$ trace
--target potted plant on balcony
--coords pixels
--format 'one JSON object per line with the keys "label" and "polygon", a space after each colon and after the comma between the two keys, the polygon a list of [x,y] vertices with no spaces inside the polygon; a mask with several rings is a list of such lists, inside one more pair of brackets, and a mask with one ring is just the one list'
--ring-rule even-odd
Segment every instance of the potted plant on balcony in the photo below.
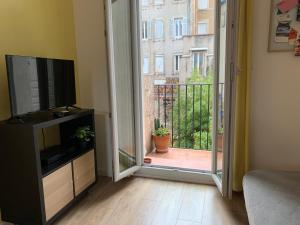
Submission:
{"label": "potted plant on balcony", "polygon": [[90,126],[85,126],[81,127],[78,127],[75,133],[75,138],[77,139],[79,147],[82,149],[86,149],[89,145],[91,141],[91,140],[94,136],[95,135],[93,131],[91,130]]}
{"label": "potted plant on balcony", "polygon": [[168,152],[169,148],[170,137],[170,133],[169,130],[161,125],[160,126],[160,121],[159,119],[155,119],[154,124],[155,122],[155,129],[153,133],[153,140],[156,148],[156,152],[160,153],[164,153]]}

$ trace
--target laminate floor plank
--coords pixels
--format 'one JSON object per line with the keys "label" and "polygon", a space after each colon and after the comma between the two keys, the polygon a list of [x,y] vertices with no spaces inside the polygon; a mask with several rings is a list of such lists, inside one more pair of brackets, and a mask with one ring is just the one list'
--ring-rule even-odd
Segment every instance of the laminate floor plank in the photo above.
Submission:
{"label": "laminate floor plank", "polygon": [[223,199],[221,195],[218,190],[214,188],[210,188],[210,190],[206,192],[205,201],[205,206],[203,212],[203,216],[202,225],[247,225],[248,223],[247,218],[246,211],[242,211],[245,209],[243,199],[240,194],[235,194],[232,200]]}
{"label": "laminate floor plank", "polygon": [[183,183],[175,182],[170,182],[162,181],[166,184],[167,184],[165,192],[163,197],[158,201],[158,205],[156,209],[151,213],[153,218],[152,225],[175,225],[177,221],[181,206],[182,202],[184,185]]}
{"label": "laminate floor plank", "polygon": [[183,201],[182,202],[179,217],[179,219],[184,220],[200,223],[202,222],[202,220],[204,208],[205,197],[207,189],[207,186],[203,185],[191,184],[185,184],[184,189]]}
{"label": "laminate floor plank", "polygon": [[[249,225],[242,193],[234,195],[232,200],[225,200],[214,186],[160,180],[136,177],[130,177],[114,183],[108,178],[100,178],[97,184],[92,187],[86,196],[80,200],[66,213],[57,221],[53,225]],[[8,223],[0,222],[0,225],[12,225]]]}

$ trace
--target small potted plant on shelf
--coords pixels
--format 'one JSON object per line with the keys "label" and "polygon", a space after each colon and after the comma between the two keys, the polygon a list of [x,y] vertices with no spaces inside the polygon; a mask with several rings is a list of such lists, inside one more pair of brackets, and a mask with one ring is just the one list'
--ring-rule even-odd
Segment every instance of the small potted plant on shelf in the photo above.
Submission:
{"label": "small potted plant on shelf", "polygon": [[92,138],[93,138],[95,134],[94,133],[91,129],[90,126],[84,126],[82,127],[78,127],[75,133],[75,137],[78,141],[80,148],[85,149],[89,146],[90,143]]}
{"label": "small potted plant on shelf", "polygon": [[153,133],[153,138],[156,149],[156,152],[160,153],[164,153],[168,152],[169,148],[170,137],[170,133],[169,130],[161,125],[160,126],[160,121],[159,119],[155,119],[154,123],[155,125],[155,129]]}

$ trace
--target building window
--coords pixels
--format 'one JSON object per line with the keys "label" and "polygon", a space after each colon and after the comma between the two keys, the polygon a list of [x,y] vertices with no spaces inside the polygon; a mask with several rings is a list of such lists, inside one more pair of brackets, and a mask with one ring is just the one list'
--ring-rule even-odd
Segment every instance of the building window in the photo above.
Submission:
{"label": "building window", "polygon": [[175,38],[181,38],[183,35],[183,19],[181,18],[176,18],[174,19],[175,27]]}
{"label": "building window", "polygon": [[180,70],[181,56],[182,55],[174,55],[174,59],[173,63],[174,67],[173,69],[174,73],[178,73]]}
{"label": "building window", "polygon": [[208,9],[208,0],[198,0],[198,9],[203,10],[204,10]]}
{"label": "building window", "polygon": [[184,37],[182,36],[188,35],[188,19],[185,17],[181,18],[176,18],[170,19],[170,34],[174,39],[178,39]]}
{"label": "building window", "polygon": [[149,0],[142,0],[142,6],[148,6],[149,4]]}
{"label": "building window", "polygon": [[199,35],[203,35],[208,34],[208,23],[206,22],[202,22],[198,23],[198,33]]}
{"label": "building window", "polygon": [[164,0],[154,0],[154,4],[156,5],[160,5],[164,4]]}
{"label": "building window", "polygon": [[155,38],[158,39],[163,39],[164,35],[164,24],[162,20],[156,20],[155,23]]}
{"label": "building window", "polygon": [[194,52],[193,53],[193,57],[192,55],[193,63],[193,69],[199,72],[200,75],[206,75],[205,72],[205,51],[196,51]]}
{"label": "building window", "polygon": [[156,55],[155,58],[155,72],[158,73],[164,73],[164,56],[162,55]]}
{"label": "building window", "polygon": [[149,31],[150,33],[149,24],[151,24],[147,21],[143,21],[142,24],[142,38],[143,40],[147,40],[149,37]]}
{"label": "building window", "polygon": [[149,74],[149,58],[148,57],[144,57],[143,62],[143,73],[145,74]]}

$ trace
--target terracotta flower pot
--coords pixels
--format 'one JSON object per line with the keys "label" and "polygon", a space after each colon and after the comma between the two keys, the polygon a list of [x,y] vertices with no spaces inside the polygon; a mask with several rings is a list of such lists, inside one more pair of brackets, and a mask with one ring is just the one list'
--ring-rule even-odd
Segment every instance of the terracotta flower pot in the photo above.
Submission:
{"label": "terracotta flower pot", "polygon": [[222,152],[224,147],[224,135],[221,133],[220,132],[217,136],[217,147],[218,151]]}
{"label": "terracotta flower pot", "polygon": [[169,148],[170,136],[170,134],[169,134],[165,136],[153,136],[154,143],[156,148],[156,152],[160,153],[164,153],[168,152]]}

